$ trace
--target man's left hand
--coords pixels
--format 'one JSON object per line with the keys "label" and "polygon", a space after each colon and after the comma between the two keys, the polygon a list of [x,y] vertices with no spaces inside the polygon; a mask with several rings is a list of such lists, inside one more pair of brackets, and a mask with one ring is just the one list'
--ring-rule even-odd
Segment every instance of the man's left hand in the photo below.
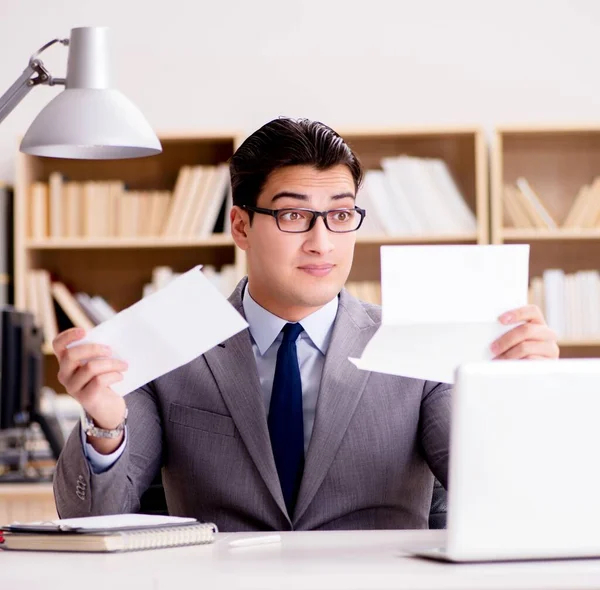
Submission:
{"label": "man's left hand", "polygon": [[529,305],[505,313],[498,319],[501,323],[506,325],[525,322],[507,332],[495,341],[490,348],[495,356],[495,360],[518,359],[557,359],[559,355],[559,348],[557,342],[556,334],[547,326],[540,308],[534,305]]}

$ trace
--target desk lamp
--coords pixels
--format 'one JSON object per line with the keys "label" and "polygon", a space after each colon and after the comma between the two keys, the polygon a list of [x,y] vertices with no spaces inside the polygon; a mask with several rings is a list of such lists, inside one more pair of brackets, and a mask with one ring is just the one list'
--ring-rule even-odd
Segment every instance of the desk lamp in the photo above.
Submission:
{"label": "desk lamp", "polygon": [[[59,94],[38,114],[22,139],[20,151],[33,155],[62,158],[99,160],[132,158],[155,155],[162,151],[160,142],[143,115],[122,93],[111,87],[108,29],[104,27],[82,27],[72,29],[70,39],[55,39],[47,43],[30,58],[28,65],[22,74],[0,99],[0,124],[33,87],[44,84],[49,86],[64,85],[66,90]],[[67,73],[65,79],[52,77],[38,56],[56,42],[69,47]]]}

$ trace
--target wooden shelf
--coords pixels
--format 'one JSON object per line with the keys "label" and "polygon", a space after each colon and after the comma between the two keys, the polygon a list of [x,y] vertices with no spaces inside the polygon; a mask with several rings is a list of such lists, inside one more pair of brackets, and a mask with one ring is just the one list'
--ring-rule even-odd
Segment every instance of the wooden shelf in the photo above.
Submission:
{"label": "wooden shelf", "polygon": [[[489,243],[488,182],[488,171],[485,134],[482,128],[474,126],[448,127],[390,128],[370,128],[366,129],[350,128],[337,130],[358,156],[365,169],[381,169],[381,159],[385,157],[404,155],[422,158],[440,158],[445,162],[468,205],[477,217],[477,231],[476,242],[482,244]],[[426,242],[439,243],[463,240],[440,240],[433,236],[433,241],[424,236],[416,240],[409,239],[400,241],[395,240],[387,243],[403,243]]]}
{"label": "wooden shelf", "polygon": [[[520,242],[530,244],[529,278],[541,277],[547,269],[561,269],[567,275],[572,275],[580,271],[600,270],[600,228],[573,228],[561,227],[573,205],[576,196],[584,185],[589,185],[600,173],[600,125],[577,125],[519,126],[497,128],[491,154],[491,193],[490,197],[491,241],[496,244]],[[558,229],[550,229],[505,227],[504,206],[504,187],[508,185],[515,186],[519,178],[526,179],[558,226]],[[600,356],[600,339],[566,339],[560,342],[561,356],[572,358],[588,356]]]}
{"label": "wooden shelf", "polygon": [[132,238],[104,238],[100,239],[80,238],[51,239],[43,240],[26,240],[25,247],[29,250],[50,250],[73,249],[83,250],[88,249],[108,249],[169,248],[232,247],[234,243],[230,235],[216,234],[209,238],[203,239],[192,239],[186,238],[180,239],[156,237]]}
{"label": "wooden shelf", "polygon": [[600,339],[592,339],[588,340],[562,340],[558,342],[560,347],[600,347]]}
{"label": "wooden shelf", "polygon": [[425,234],[419,235],[397,236],[362,236],[357,238],[357,244],[380,245],[392,244],[396,245],[409,244],[422,244],[467,243],[476,243],[478,240],[478,235],[473,233],[466,234],[442,235]]}
{"label": "wooden shelf", "polygon": [[600,229],[569,229],[549,230],[527,229],[503,228],[501,234],[504,240],[546,241],[555,240],[596,240],[600,239]]}

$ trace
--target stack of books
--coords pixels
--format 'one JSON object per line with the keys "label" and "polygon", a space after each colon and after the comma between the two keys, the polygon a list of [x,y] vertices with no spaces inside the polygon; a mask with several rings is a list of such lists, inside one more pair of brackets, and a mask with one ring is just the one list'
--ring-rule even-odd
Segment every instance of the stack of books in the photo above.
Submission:
{"label": "stack of books", "polygon": [[600,340],[600,274],[597,270],[582,271],[568,275],[562,269],[549,269],[544,272],[542,277],[535,277],[531,280],[529,292],[529,300],[543,311],[547,322],[550,328],[555,331],[559,340]]}
{"label": "stack of books", "polygon": [[511,228],[554,230],[561,228],[570,229],[593,229],[600,228],[600,178],[596,178],[589,184],[582,186],[575,197],[564,221],[560,225],[526,178],[520,176],[514,185],[506,184],[503,192],[504,214],[504,225]]}
{"label": "stack of books", "polygon": [[128,190],[123,181],[90,181],[84,182],[66,181],[58,171],[51,174],[48,182],[33,182],[30,188],[30,213],[28,234],[30,238],[38,240],[68,238],[129,238],[152,237],[187,238],[205,239],[215,232],[228,231],[228,212],[231,206],[231,194],[228,168],[226,164],[215,166],[185,166],[180,169],[173,190],[154,190],[146,191]]}
{"label": "stack of books", "polygon": [[401,155],[402,156],[382,158],[380,170],[368,170],[365,174],[364,182],[357,196],[357,205],[368,211],[361,231],[363,235],[381,236],[424,235],[428,234],[441,235],[472,234],[477,231],[477,221],[475,215],[466,202],[444,161],[440,159],[430,158],[420,158]]}

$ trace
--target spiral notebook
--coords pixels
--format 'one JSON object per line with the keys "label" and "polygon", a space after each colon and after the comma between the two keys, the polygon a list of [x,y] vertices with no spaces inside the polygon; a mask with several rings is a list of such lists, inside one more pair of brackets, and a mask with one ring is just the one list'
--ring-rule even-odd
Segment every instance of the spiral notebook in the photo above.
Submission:
{"label": "spiral notebook", "polygon": [[0,539],[0,548],[11,550],[85,552],[119,552],[193,545],[210,543],[214,541],[217,528],[213,523],[202,523],[193,518],[135,514],[115,515],[22,523],[15,523],[1,528]]}

